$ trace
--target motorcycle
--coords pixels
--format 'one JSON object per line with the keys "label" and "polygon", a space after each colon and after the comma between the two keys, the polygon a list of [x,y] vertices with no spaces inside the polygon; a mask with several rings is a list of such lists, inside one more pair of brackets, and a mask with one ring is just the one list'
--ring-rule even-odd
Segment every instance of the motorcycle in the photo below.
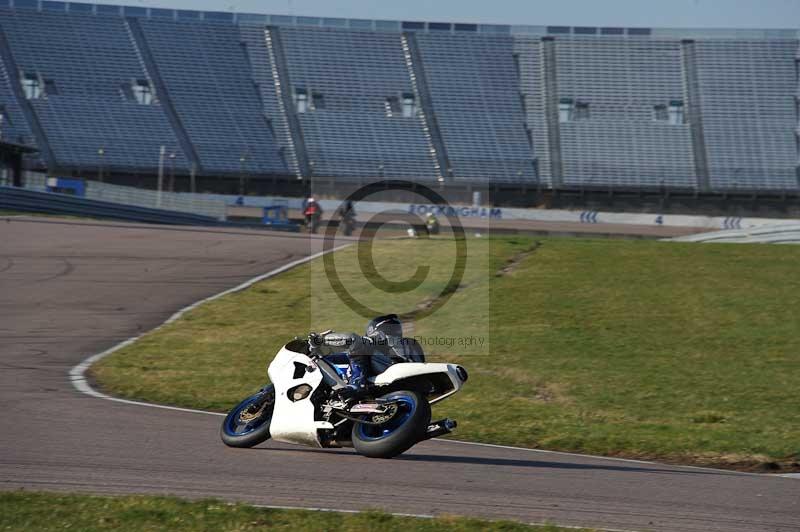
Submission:
{"label": "motorcycle", "polygon": [[[374,458],[391,458],[404,452],[419,442],[449,433],[457,426],[456,421],[448,418],[431,422],[431,406],[459,392],[469,376],[463,367],[453,364],[423,362],[405,362],[393,363],[379,353],[372,354],[374,364],[383,364],[383,371],[370,378],[366,395],[357,400],[347,401],[339,398],[337,391],[346,385],[350,366],[341,334],[311,333],[307,339],[296,338],[282,347],[268,367],[269,384],[237,405],[227,414],[220,431],[222,441],[228,446],[245,448],[252,447],[271,438],[276,441],[320,448],[353,447],[359,454]],[[366,343],[371,341],[367,338],[359,338]]]}
{"label": "motorcycle", "polygon": [[434,217],[430,217],[426,220],[425,227],[428,235],[438,235],[440,232],[440,225],[438,220]]}
{"label": "motorcycle", "polygon": [[351,215],[345,215],[341,217],[340,225],[342,225],[344,234],[346,236],[351,236],[355,229],[355,216]]}
{"label": "motorcycle", "polygon": [[316,234],[317,230],[319,226],[320,218],[320,214],[316,212],[314,213],[306,214],[305,217],[306,225],[307,229],[310,234]]}

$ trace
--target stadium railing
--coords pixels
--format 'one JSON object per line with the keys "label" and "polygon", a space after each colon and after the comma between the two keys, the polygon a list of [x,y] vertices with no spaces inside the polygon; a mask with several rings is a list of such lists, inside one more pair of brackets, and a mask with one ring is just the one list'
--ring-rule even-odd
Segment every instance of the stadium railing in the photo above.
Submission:
{"label": "stadium railing", "polygon": [[208,226],[227,225],[226,223],[215,218],[201,215],[135,206],[83,198],[65,194],[39,191],[14,187],[0,186],[0,209],[14,211],[76,216],[175,225],[201,225]]}

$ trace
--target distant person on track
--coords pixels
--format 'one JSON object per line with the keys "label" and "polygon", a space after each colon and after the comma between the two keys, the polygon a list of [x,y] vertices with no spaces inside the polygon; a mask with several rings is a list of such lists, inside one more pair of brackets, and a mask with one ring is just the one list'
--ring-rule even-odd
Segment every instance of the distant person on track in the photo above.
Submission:
{"label": "distant person on track", "polygon": [[340,225],[343,228],[345,236],[350,236],[353,232],[355,225],[356,213],[352,201],[348,200],[337,209],[336,213],[339,217],[340,221]]}
{"label": "distant person on track", "polygon": [[437,217],[433,213],[429,213],[426,218],[425,227],[428,235],[435,235],[439,234],[440,230],[440,225]]}
{"label": "distant person on track", "polygon": [[321,206],[313,197],[309,197],[305,205],[303,213],[307,227],[310,233],[316,233],[323,210]]}

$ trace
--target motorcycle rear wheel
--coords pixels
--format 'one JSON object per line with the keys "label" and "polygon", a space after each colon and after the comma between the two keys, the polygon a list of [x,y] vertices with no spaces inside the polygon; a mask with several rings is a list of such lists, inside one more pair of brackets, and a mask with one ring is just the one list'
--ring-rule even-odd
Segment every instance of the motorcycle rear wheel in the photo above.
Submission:
{"label": "motorcycle rear wheel", "polygon": [[220,431],[220,435],[224,444],[231,447],[248,448],[259,444],[270,438],[270,423],[274,409],[275,399],[274,386],[270,384],[255,394],[249,397],[240,403],[229,412],[222,424]]}
{"label": "motorcycle rear wheel", "polygon": [[394,415],[384,423],[380,425],[372,425],[360,423],[355,423],[352,430],[352,440],[354,448],[358,453],[371,458],[391,458],[404,452],[423,439],[430,421],[431,412],[429,404],[424,396],[418,392],[410,390],[399,390],[382,396],[380,398],[398,403],[398,409]]}

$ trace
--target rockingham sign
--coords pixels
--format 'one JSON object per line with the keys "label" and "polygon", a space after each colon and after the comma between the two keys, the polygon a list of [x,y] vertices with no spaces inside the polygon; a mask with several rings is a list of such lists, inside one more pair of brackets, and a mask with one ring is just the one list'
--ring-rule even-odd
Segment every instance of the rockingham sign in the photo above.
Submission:
{"label": "rockingham sign", "polygon": [[409,214],[414,214],[424,216],[432,213],[436,216],[455,216],[469,218],[479,218],[502,219],[502,209],[494,207],[474,207],[443,205],[409,204],[407,210]]}

